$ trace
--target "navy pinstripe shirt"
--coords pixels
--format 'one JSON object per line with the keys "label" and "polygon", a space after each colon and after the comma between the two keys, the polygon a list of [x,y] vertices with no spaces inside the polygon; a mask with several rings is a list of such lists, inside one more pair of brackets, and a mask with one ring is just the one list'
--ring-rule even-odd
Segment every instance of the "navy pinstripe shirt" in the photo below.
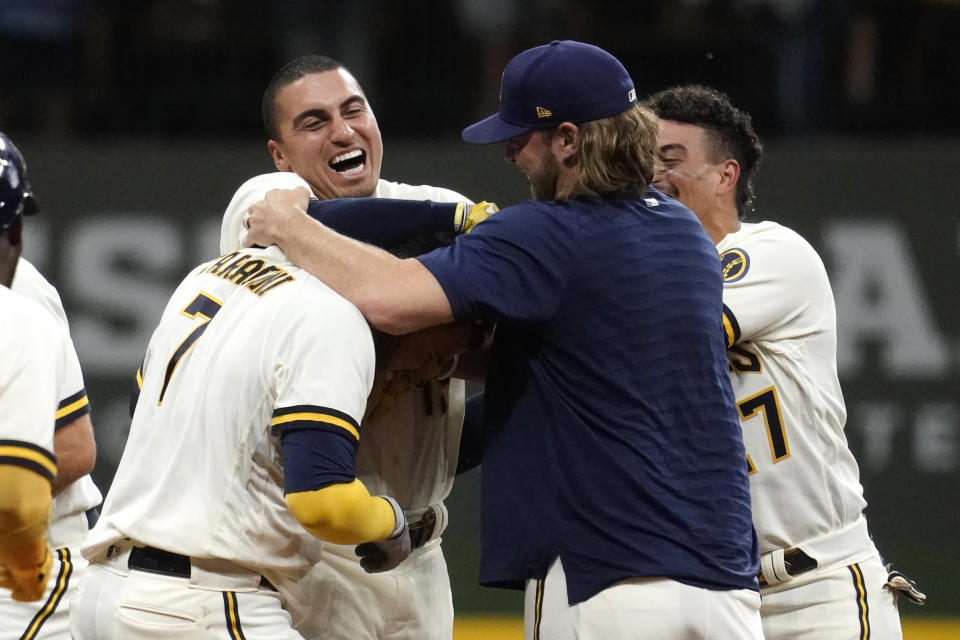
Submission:
{"label": "navy pinstripe shirt", "polygon": [[712,589],[756,588],[758,559],[741,431],[730,387],[722,331],[722,287],[718,252],[691,211],[652,189],[642,199],[575,199],[565,202],[527,201],[501,211],[449,246],[419,258],[441,284],[458,320],[479,319],[498,322],[486,387],[482,469],[482,546],[480,576],[482,584],[521,588],[524,580],[543,577],[553,557],[561,556],[572,605],[627,577],[660,576]]}

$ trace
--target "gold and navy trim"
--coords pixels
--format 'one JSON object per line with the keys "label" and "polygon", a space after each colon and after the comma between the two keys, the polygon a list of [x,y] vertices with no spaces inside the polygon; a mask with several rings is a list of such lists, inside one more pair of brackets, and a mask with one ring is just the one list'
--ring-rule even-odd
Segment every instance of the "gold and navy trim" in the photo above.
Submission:
{"label": "gold and navy trim", "polygon": [[311,405],[298,405],[274,410],[271,425],[271,431],[273,435],[278,436],[285,430],[293,428],[322,428],[331,425],[350,433],[355,439],[359,440],[359,425],[350,415],[330,408]]}
{"label": "gold and navy trim", "polygon": [[65,399],[60,402],[55,415],[55,429],[58,429],[89,413],[90,412],[89,401],[85,389],[81,387],[81,390]]}
{"label": "gold and navy trim", "polygon": [[732,311],[723,303],[723,310],[722,319],[727,348],[731,347],[739,341],[741,336],[741,330],[737,321]]}
{"label": "gold and navy trim", "polygon": [[856,598],[858,613],[858,617],[860,629],[859,640],[869,640],[870,634],[868,602],[865,581],[861,570],[858,564],[847,566],[851,573],[856,594]]}
{"label": "gold and navy trim", "polygon": [[33,618],[21,636],[19,640],[32,640],[37,637],[43,625],[53,614],[62,600],[69,586],[69,581],[73,571],[73,566],[69,548],[59,548],[55,552],[60,563],[60,569],[54,586],[47,600]]}
{"label": "gold and navy trim", "polygon": [[230,591],[222,592],[223,598],[226,624],[228,633],[231,640],[245,640],[241,624],[239,611],[236,594]]}
{"label": "gold and navy trim", "polygon": [[535,608],[534,617],[533,640],[540,640],[540,628],[542,621],[544,591],[545,579],[538,579],[536,586]]}
{"label": "gold and navy trim", "polygon": [[57,475],[56,457],[52,453],[41,447],[32,443],[15,440],[0,440],[0,464],[19,466],[30,469],[52,481]]}

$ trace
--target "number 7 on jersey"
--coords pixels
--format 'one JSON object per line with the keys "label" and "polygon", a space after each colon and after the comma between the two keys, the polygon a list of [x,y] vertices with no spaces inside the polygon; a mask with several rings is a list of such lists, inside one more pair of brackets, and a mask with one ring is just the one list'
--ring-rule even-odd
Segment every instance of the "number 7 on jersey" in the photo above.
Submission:
{"label": "number 7 on jersey", "polygon": [[174,352],[166,368],[164,380],[158,400],[158,406],[162,404],[164,396],[172,375],[179,363],[205,331],[209,323],[220,309],[223,303],[209,294],[201,291],[180,313],[191,319],[200,319],[200,324],[193,329]]}

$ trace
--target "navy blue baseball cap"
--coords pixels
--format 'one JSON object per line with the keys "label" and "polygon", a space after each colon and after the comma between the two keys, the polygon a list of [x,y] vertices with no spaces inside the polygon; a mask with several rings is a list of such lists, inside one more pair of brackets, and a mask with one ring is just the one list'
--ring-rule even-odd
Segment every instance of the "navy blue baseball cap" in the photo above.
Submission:
{"label": "navy blue baseball cap", "polygon": [[611,54],[596,46],[570,40],[556,41],[527,50],[512,58],[503,72],[498,113],[464,129],[461,136],[468,143],[487,144],[504,141],[536,128],[547,128],[564,122],[581,123],[618,114],[631,109],[637,102],[634,84],[624,66]]}

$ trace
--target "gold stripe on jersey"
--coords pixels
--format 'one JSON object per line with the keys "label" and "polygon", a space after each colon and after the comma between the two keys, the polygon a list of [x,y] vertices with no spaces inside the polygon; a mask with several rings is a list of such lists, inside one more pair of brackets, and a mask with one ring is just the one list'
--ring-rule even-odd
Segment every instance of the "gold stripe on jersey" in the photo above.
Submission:
{"label": "gold stripe on jersey", "polygon": [[226,624],[229,636],[233,640],[245,640],[241,625],[237,600],[235,592],[226,591],[222,592],[223,596]]}
{"label": "gold stripe on jersey", "polygon": [[137,369],[135,378],[136,382],[137,388],[142,391],[143,385],[142,368],[142,364],[141,367]]}
{"label": "gold stripe on jersey", "polygon": [[538,579],[536,584],[535,607],[533,636],[534,640],[540,640],[540,627],[542,622],[543,604],[544,589],[545,579]]}
{"label": "gold stripe on jersey", "polygon": [[12,440],[0,440],[0,464],[18,466],[30,469],[52,481],[57,474],[56,457],[50,452],[37,445],[27,442]]}
{"label": "gold stripe on jersey", "polygon": [[221,257],[201,272],[214,275],[238,286],[243,286],[256,295],[261,296],[267,292],[295,279],[289,272],[260,258],[253,258],[251,254],[234,251]]}
{"label": "gold stripe on jersey", "polygon": [[726,342],[727,349],[739,341],[741,335],[741,331],[738,323],[732,311],[723,303],[722,321]]}
{"label": "gold stripe on jersey", "polygon": [[59,407],[55,414],[55,428],[59,428],[72,422],[83,415],[89,413],[89,401],[84,388],[80,391],[63,400],[59,403]]}
{"label": "gold stripe on jersey", "polygon": [[276,436],[282,428],[315,426],[319,423],[337,426],[349,432],[354,438],[359,439],[359,424],[348,414],[331,408],[312,405],[295,405],[274,410],[270,428]]}
{"label": "gold stripe on jersey", "polygon": [[341,427],[351,433],[355,438],[359,439],[359,430],[349,422],[334,416],[317,413],[312,413],[304,412],[275,417],[271,422],[271,427],[292,422],[320,422]]}
{"label": "gold stripe on jersey", "polygon": [[31,621],[27,628],[21,636],[19,640],[31,640],[36,638],[46,620],[50,618],[62,600],[67,590],[73,569],[69,548],[61,548],[56,550],[57,557],[60,563],[60,568],[55,585],[47,600]]}

